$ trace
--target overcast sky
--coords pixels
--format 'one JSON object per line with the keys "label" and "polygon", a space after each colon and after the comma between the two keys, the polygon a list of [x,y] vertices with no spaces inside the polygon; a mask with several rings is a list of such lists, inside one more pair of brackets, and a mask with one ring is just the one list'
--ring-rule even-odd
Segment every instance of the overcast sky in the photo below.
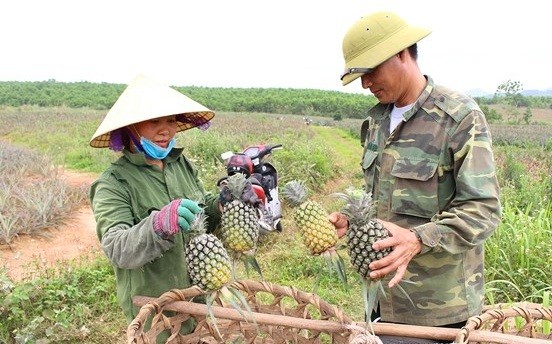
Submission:
{"label": "overcast sky", "polygon": [[140,72],[175,86],[308,88],[352,92],[362,92],[359,80],[343,88],[339,79],[344,65],[341,47],[343,35],[356,20],[369,13],[381,10],[393,10],[412,23],[430,28],[434,32],[419,43],[419,63],[423,73],[431,75],[436,82],[461,91],[476,89],[494,92],[499,84],[508,80],[520,81],[526,89],[552,89],[552,21],[549,0],[508,1],[482,0],[445,1],[441,0],[286,0],[271,1],[257,0],[154,0],[2,0],[0,4],[0,81],[39,81],[53,79],[66,82],[81,81],[117,83],[128,83]]}

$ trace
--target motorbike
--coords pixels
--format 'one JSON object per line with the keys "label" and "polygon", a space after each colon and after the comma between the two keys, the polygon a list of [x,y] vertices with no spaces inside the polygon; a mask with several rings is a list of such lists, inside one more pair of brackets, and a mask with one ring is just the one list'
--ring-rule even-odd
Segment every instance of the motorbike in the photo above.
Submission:
{"label": "motorbike", "polygon": [[246,147],[241,153],[229,151],[220,154],[226,166],[227,175],[219,180],[217,184],[220,188],[226,182],[227,176],[238,173],[243,173],[252,183],[253,189],[261,201],[260,207],[260,225],[262,233],[275,231],[282,232],[283,228],[281,223],[282,211],[278,193],[278,174],[276,168],[266,159],[275,151],[283,148],[282,144],[267,145],[261,144]]}

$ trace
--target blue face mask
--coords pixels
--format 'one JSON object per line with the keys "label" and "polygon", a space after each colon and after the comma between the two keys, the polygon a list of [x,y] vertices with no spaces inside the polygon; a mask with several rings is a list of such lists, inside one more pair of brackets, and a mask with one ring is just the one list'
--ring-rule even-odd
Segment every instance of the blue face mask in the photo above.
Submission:
{"label": "blue face mask", "polygon": [[161,160],[165,158],[170,152],[174,146],[175,146],[176,142],[175,138],[171,139],[168,144],[167,148],[163,148],[157,145],[151,141],[141,136],[140,143],[144,152],[147,156],[154,159]]}

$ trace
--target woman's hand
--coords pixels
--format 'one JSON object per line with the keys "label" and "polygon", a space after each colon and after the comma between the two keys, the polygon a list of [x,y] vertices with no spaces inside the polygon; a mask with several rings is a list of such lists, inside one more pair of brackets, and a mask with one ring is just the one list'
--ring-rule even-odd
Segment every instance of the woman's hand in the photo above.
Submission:
{"label": "woman's hand", "polygon": [[191,224],[195,218],[195,215],[201,211],[201,207],[194,201],[187,199],[178,199],[172,201],[154,214],[153,225],[153,229],[162,239],[167,239],[182,230],[186,231],[190,230]]}

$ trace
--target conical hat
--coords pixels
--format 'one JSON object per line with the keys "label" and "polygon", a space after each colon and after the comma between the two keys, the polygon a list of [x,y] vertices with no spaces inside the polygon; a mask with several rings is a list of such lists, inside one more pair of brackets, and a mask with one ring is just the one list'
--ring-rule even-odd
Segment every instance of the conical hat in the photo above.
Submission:
{"label": "conical hat", "polygon": [[178,132],[192,128],[206,123],[214,117],[215,113],[211,110],[170,87],[159,83],[143,75],[138,75],[127,87],[109,111],[89,142],[91,147],[100,148],[109,147],[110,135],[112,131],[136,123],[156,118],[173,115],[178,115]]}

